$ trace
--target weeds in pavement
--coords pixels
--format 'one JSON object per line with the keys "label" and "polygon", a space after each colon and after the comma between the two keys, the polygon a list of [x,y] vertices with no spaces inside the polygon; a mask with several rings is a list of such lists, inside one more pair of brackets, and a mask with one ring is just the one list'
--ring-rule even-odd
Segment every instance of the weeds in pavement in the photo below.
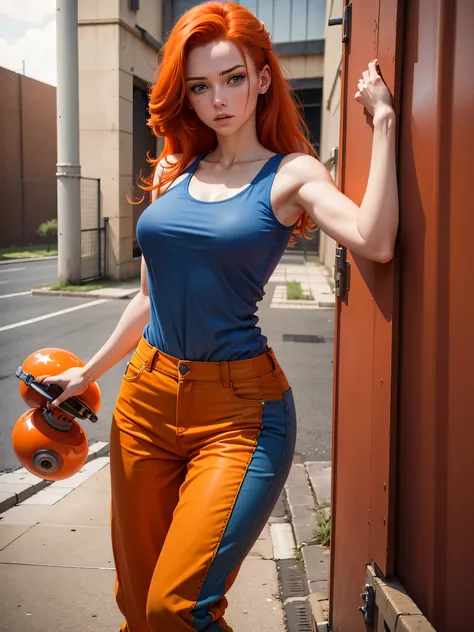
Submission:
{"label": "weeds in pavement", "polygon": [[301,545],[294,547],[294,556],[296,561],[298,562],[302,562],[303,560],[303,556],[302,549],[304,545]]}
{"label": "weeds in pavement", "polygon": [[316,519],[317,525],[315,531],[315,535],[314,542],[322,546],[330,546],[331,532],[331,519],[329,513],[330,512],[320,511],[329,507],[326,503],[317,507]]}
{"label": "weeds in pavement", "polygon": [[305,293],[302,288],[300,282],[294,281],[286,281],[287,295],[287,300],[315,300],[310,292]]}

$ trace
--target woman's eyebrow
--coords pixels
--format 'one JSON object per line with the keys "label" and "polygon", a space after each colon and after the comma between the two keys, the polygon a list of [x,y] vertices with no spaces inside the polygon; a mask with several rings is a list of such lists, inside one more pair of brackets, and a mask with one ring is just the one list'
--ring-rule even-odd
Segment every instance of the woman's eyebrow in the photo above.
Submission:
{"label": "woman's eyebrow", "polygon": [[[238,68],[242,68],[246,67],[242,64],[238,64],[229,69],[219,72],[219,75],[223,76],[230,73],[231,72]],[[204,80],[208,79],[204,76],[201,76],[197,77],[188,77],[186,81]]]}

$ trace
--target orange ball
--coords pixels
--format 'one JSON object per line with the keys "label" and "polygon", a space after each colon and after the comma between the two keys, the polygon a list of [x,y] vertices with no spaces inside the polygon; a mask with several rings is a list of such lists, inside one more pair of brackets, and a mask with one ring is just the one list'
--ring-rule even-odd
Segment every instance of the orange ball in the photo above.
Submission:
{"label": "orange ball", "polygon": [[[82,469],[86,462],[88,454],[88,440],[82,428],[77,421],[60,414],[57,410],[53,412],[43,409],[34,408],[27,411],[20,416],[12,431],[12,445],[19,461],[29,472],[43,479],[53,481],[61,480],[72,476]],[[64,430],[59,430],[53,427],[52,423]],[[45,420],[44,415],[50,419],[51,423]]]}
{"label": "orange ball", "polygon": [[[36,351],[28,356],[23,363],[21,367],[24,372],[32,375],[36,378],[42,375],[54,376],[62,373],[68,369],[75,367],[81,367],[85,366],[78,356],[66,350],[59,348],[44,348]],[[41,408],[46,407],[48,400],[40,393],[24,382],[20,381],[19,386],[20,394],[27,405],[32,408]],[[101,393],[98,384],[94,382],[90,384],[82,394],[76,398],[88,407],[97,415],[101,405]]]}

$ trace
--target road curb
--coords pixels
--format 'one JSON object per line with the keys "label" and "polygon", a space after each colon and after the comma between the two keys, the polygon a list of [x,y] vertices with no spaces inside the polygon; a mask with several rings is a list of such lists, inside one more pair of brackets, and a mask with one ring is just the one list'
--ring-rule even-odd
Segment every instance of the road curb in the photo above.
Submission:
{"label": "road curb", "polygon": [[59,291],[43,289],[35,289],[31,290],[31,295],[36,296],[77,297],[84,298],[96,298],[119,299],[117,300],[124,299],[133,298],[140,290],[136,288],[129,290],[124,290],[122,294],[116,295],[104,293],[100,290],[96,291],[81,292],[63,291]]}
{"label": "road curb", "polygon": [[58,255],[54,255],[52,256],[43,257],[23,258],[4,260],[0,260],[0,265],[14,264],[21,263],[25,263],[41,261],[50,260],[58,260]]}
{"label": "road curb", "polygon": [[[21,468],[13,472],[0,474],[0,514],[1,514],[47,487],[53,483],[53,481],[47,481],[33,475],[24,468]],[[109,454],[109,442],[97,442],[89,446],[88,456],[86,462],[87,463],[99,457],[106,456]],[[31,481],[30,483],[22,484],[21,481],[24,476],[24,480]],[[2,492],[2,486],[6,491],[4,495]],[[17,491],[11,491],[16,485]],[[21,491],[18,487],[22,487]]]}
{"label": "road curb", "polygon": [[[328,500],[327,481],[327,474],[331,467],[331,462],[310,462],[303,464],[293,464],[285,486],[286,495],[292,527],[295,535],[296,547],[301,553],[309,592],[309,598],[316,632],[328,632],[327,614],[328,608],[329,570],[329,548],[315,544],[314,539],[316,524],[316,512],[317,506]],[[316,491],[323,497],[319,499],[316,495]]]}

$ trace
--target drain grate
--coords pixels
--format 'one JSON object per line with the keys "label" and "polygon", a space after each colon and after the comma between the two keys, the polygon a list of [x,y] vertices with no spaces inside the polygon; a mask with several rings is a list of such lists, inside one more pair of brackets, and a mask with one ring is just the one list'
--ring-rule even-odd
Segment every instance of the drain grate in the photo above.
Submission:
{"label": "drain grate", "polygon": [[287,628],[288,632],[313,632],[315,630],[310,606],[307,600],[289,603],[284,606],[286,617]]}
{"label": "drain grate", "polygon": [[278,561],[277,566],[278,574],[281,586],[281,592],[283,600],[293,597],[304,597],[308,595],[308,588],[305,573],[293,559],[286,559]]}
{"label": "drain grate", "polygon": [[283,342],[291,342],[314,343],[322,343],[326,342],[326,338],[320,335],[291,334],[283,334]]}

